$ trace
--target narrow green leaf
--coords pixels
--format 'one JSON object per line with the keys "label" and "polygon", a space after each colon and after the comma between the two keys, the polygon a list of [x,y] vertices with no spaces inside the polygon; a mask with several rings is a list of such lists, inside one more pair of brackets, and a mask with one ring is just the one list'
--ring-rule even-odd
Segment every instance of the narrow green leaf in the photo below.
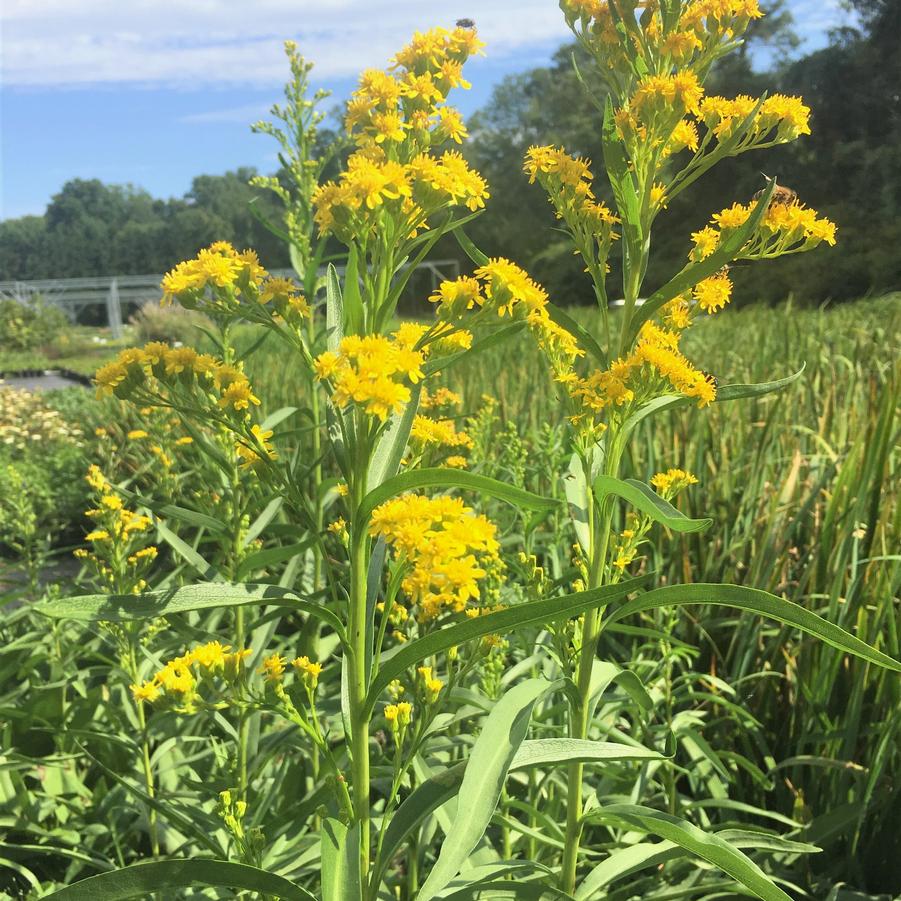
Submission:
{"label": "narrow green leaf", "polygon": [[237,574],[239,579],[243,579],[254,573],[291,559],[300,554],[315,543],[315,538],[308,538],[303,541],[288,545],[281,545],[262,549],[251,554],[242,560]]}
{"label": "narrow green leaf", "polygon": [[117,489],[126,497],[152,511],[155,515],[176,520],[195,527],[204,528],[215,534],[224,534],[227,530],[227,526],[219,520],[198,511],[172,504],[162,503],[154,499],[143,496],[123,488]]}
{"label": "narrow green leaf", "polygon": [[778,597],[765,591],[742,586],[700,583],[656,588],[620,606],[605,619],[606,626],[638,612],[659,607],[694,604],[698,603],[735,607],[767,617],[797,628],[847,653],[857,656],[874,664],[901,673],[901,663],[869,645],[837,626],[795,603]]}
{"label": "narrow green leaf", "polygon": [[552,321],[572,334],[581,348],[595,358],[602,368],[606,368],[608,364],[607,356],[593,336],[580,324],[566,312],[548,301],[545,307]]}
{"label": "narrow green leaf", "polygon": [[288,244],[290,261],[300,283],[304,285],[305,275],[305,268],[303,259],[300,252],[295,244],[285,232],[283,240]]}
{"label": "narrow green leaf", "polygon": [[281,508],[285,499],[279,495],[272,499],[249,527],[244,539],[244,546],[245,548],[259,536]]}
{"label": "narrow green leaf", "polygon": [[327,623],[344,641],[344,629],[338,617],[323,605],[300,597],[295,592],[273,585],[248,583],[240,584],[222,582],[194,585],[134,595],[109,595],[99,594],[47,600],[34,604],[32,610],[55,619],[70,619],[83,622],[109,621],[120,622],[143,620],[197,610],[254,604],[284,606],[302,611]]}
{"label": "narrow green leaf", "polygon": [[172,531],[162,522],[158,520],[154,522],[158,532],[165,542],[204,579],[211,582],[222,578],[215,567],[207,562],[197,551]]}
{"label": "narrow green leaf", "polygon": [[592,669],[589,698],[589,720],[593,718],[596,709],[604,693],[611,683],[617,683],[641,709],[647,712],[653,711],[654,704],[653,700],[637,675],[630,670],[621,667],[611,661],[594,660]]}
{"label": "narrow green leaf", "polygon": [[645,759],[664,760],[665,756],[656,751],[640,746],[634,746],[616,742],[596,741],[560,738],[524,741],[516,754],[510,769],[514,770],[563,765],[571,762],[594,763],[600,764],[611,761]]}
{"label": "narrow green leaf", "polygon": [[356,247],[352,245],[349,250],[345,269],[342,300],[347,323],[347,332],[355,334],[362,332],[363,328],[363,305],[359,282],[358,257]]}
{"label": "narrow green leaf", "polygon": [[[610,742],[595,742],[570,739],[540,739],[524,741],[517,750],[508,772],[537,768],[561,766],[573,761],[601,765],[609,761],[640,759],[665,759],[663,755],[643,747]],[[439,772],[419,784],[397,809],[386,831],[382,851],[384,866],[393,858],[411,832],[424,821],[427,816],[457,795],[467,764],[462,762]]]}
{"label": "narrow green leaf", "polygon": [[480,250],[476,246],[466,234],[462,227],[454,229],[453,233],[461,248],[472,261],[478,266],[484,266],[489,262],[489,258]]}
{"label": "narrow green leaf", "polygon": [[706,833],[686,820],[644,806],[625,804],[611,804],[591,812],[585,817],[586,821],[612,823],[625,826],[643,833],[657,835],[685,849],[695,856],[719,868],[764,901],[791,901],[788,895],[775,885],[759,866],[749,858],[717,835]]}
{"label": "narrow green leaf", "polygon": [[594,868],[579,886],[575,893],[575,901],[590,901],[599,897],[598,892],[611,883],[632,873],[651,866],[657,866],[669,860],[687,854],[685,850],[672,842],[663,841],[651,843],[640,843],[612,851],[609,856]]}
{"label": "narrow green leaf", "polygon": [[135,864],[122,869],[93,876],[43,897],[57,901],[117,901],[155,894],[165,889],[187,888],[193,886],[241,889],[281,898],[287,901],[316,901],[313,895],[285,878],[252,866],[222,860],[203,859],[169,860]]}
{"label": "narrow green leaf", "polygon": [[710,518],[697,519],[688,518],[645,483],[633,479],[623,480],[607,475],[600,475],[595,479],[594,488],[596,498],[599,503],[606,497],[612,494],[621,497],[638,510],[675,532],[687,533],[704,531],[713,523]]}
{"label": "narrow green leaf", "polygon": [[373,454],[369,469],[367,484],[372,489],[378,487],[388,479],[396,476],[408,442],[412,424],[417,412],[423,383],[419,383],[411,389],[411,398],[401,414],[394,414],[387,429],[380,437]]}
{"label": "narrow green leaf", "polygon": [[326,278],[326,308],[327,346],[330,351],[336,352],[344,334],[344,311],[342,294],[337,272],[333,263],[328,263]]}
{"label": "narrow green leaf", "polygon": [[361,861],[360,846],[360,828],[358,823],[350,828],[339,820],[332,818],[327,818],[322,825],[321,831],[322,901],[348,901],[362,897],[360,866]]}
{"label": "narrow green leaf", "polygon": [[366,529],[372,513],[379,505],[392,498],[405,492],[428,487],[458,488],[480,492],[507,502],[521,509],[536,511],[550,511],[560,503],[555,499],[545,498],[503,482],[466,471],[441,468],[426,468],[404,473],[388,479],[365,496],[357,512],[357,526]]}
{"label": "narrow green leaf", "polygon": [[439,629],[423,637],[404,644],[390,657],[384,660],[370,687],[366,702],[366,710],[371,711],[381,693],[393,679],[400,677],[406,670],[428,657],[487,634],[506,634],[513,630],[535,625],[544,625],[578,615],[589,609],[602,607],[632,592],[649,577],[640,576],[615,585],[516,605],[496,612],[464,620]]}
{"label": "narrow green leaf", "polygon": [[[717,388],[716,404],[749,397],[762,396],[779,391],[798,380],[806,368],[805,363],[798,371],[784,378],[761,383],[724,385]],[[622,441],[642,420],[656,413],[683,407],[695,402],[690,398],[680,395],[666,395],[655,399],[640,408],[626,419],[620,433]]]}
{"label": "narrow green leaf", "polygon": [[272,429],[283,421],[291,416],[298,411],[298,407],[286,406],[280,408],[267,416],[259,426],[264,431]]}
{"label": "narrow green leaf", "polygon": [[430,901],[455,877],[469,856],[482,839],[494,813],[511,763],[517,750],[526,736],[533,707],[539,698],[550,690],[553,684],[541,679],[530,679],[517,685],[502,696],[486,719],[468,761],[458,795],[457,814],[442,845],[437,859],[417,896],[418,901]]}
{"label": "narrow green leaf", "polygon": [[617,135],[612,99],[609,95],[605,98],[604,117],[602,131],[602,148],[605,167],[612,187],[616,204],[622,220],[623,236],[630,252],[634,252],[641,240],[640,221],[640,210],[637,190],[623,146]]}

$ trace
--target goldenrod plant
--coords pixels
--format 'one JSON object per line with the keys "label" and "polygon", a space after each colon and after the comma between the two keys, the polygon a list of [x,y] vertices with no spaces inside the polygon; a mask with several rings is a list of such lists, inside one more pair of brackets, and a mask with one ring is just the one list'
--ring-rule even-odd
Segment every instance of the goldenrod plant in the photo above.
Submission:
{"label": "goldenrod plant", "polygon": [[[150,635],[132,692],[142,711],[171,731],[154,756],[174,798],[191,787],[191,811],[145,792],[144,800],[168,826],[157,860],[110,870],[60,890],[51,897],[111,899],[202,886],[310,901],[619,897],[607,888],[621,875],[677,860],[679,881],[659,883],[659,897],[714,897],[729,893],[789,901],[771,866],[817,850],[811,843],[750,826],[722,829],[705,810],[707,785],[724,801],[729,770],[699,732],[705,716],[676,703],[693,652],[672,636],[680,611],[689,604],[724,605],[798,629],[875,666],[901,672],[895,659],[795,602],[745,585],[662,583],[645,563],[674,553],[674,537],[714,529],[713,519],[681,513],[683,498],[704,489],[678,458],[645,480],[626,476],[638,424],[666,410],[693,405],[703,417],[713,404],[789,389],[800,373],[758,385],[721,385],[683,353],[680,341],[693,322],[721,310],[732,296],[728,266],[833,243],[835,228],[771,180],[756,199],[736,199],[686,242],[686,266],[664,285],[644,290],[653,223],[665,204],[724,157],[772,146],[806,133],[809,112],[798,98],[705,98],[704,82],[713,62],[734,48],[758,10],[755,0],[697,0],[643,5],[565,0],[563,12],[607,88],[596,100],[601,153],[614,200],[606,204],[587,160],[555,147],[530,148],[525,173],[544,188],[583,261],[598,301],[598,329],[582,327],[512,260],[484,255],[463,230],[489,200],[489,187],[458,150],[467,129],[447,94],[466,85],[462,66],[483,46],[470,22],[417,34],[385,70],[367,70],[347,106],[345,128],[353,147],[345,171],[317,186],[309,199],[319,236],[331,236],[347,249],[344,279],[331,264],[326,271],[324,318],[306,289],[267,273],[253,252],[219,242],[173,269],[162,284],[167,300],[210,317],[212,352],[155,343],[126,351],[97,373],[97,387],[129,404],[171,411],[208,461],[209,503],[198,493],[196,509],[155,505],[161,539],[201,574],[202,582],[143,590],[137,570],[107,593],[42,602],[41,613],[84,623],[177,622],[167,642]],[[527,331],[533,338],[559,391],[565,446],[547,453],[568,504],[480,472],[496,416],[492,398],[463,426],[449,414],[460,400],[439,380],[459,364],[484,358]],[[321,422],[299,396],[295,407],[265,412],[235,336],[248,329],[250,349],[273,340],[327,399]],[[445,235],[453,235],[473,260],[473,272],[436,288],[427,322],[397,322],[397,301],[415,267]],[[215,743],[214,764],[200,778],[187,755],[178,758],[183,784],[162,763],[177,736]],[[621,254],[623,310],[611,316],[608,257]],[[315,546],[323,582],[311,585],[292,561]],[[628,630],[643,641],[635,659],[616,659],[616,635]],[[528,451],[510,435],[504,458],[521,474],[528,468]],[[193,547],[158,520],[169,517],[201,529]],[[546,564],[531,540],[542,522],[553,524]],[[732,688],[706,673],[702,687],[717,706]],[[256,551],[254,541],[268,530],[279,542]],[[215,567],[204,560],[202,541],[218,549]],[[123,515],[111,493],[104,518]],[[285,816],[280,825],[265,816],[275,804]],[[292,56],[298,86],[308,70]],[[314,623],[316,653],[304,645]]]}

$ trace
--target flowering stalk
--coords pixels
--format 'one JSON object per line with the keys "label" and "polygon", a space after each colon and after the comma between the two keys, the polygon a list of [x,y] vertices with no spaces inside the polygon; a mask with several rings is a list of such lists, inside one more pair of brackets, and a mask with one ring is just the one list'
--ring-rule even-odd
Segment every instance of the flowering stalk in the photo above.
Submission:
{"label": "flowering stalk", "polygon": [[[595,64],[606,92],[606,99],[592,98],[603,112],[602,151],[616,206],[616,215],[594,199],[590,163],[555,147],[530,147],[524,164],[531,181],[540,182],[585,264],[601,307],[605,347],[590,346],[554,322],[535,320],[533,330],[569,405],[575,455],[584,476],[587,537],[583,540],[589,589],[617,582],[649,524],[624,541],[615,560],[610,559],[613,495],[595,493],[598,476],[618,483],[621,459],[632,426],[629,417],[653,400],[669,395],[694,399],[703,408],[716,398],[716,382],[686,358],[679,347],[681,335],[697,316],[716,312],[730,301],[732,288],[726,264],[736,259],[762,259],[809,249],[824,241],[833,244],[835,227],[789,195],[771,203],[774,184],[753,204],[736,204],[713,217],[711,225],[692,235],[694,245],[684,270],[639,306],[639,299],[649,259],[652,223],[668,202],[723,158],[789,141],[808,132],[809,111],[798,98],[775,95],[765,99],[704,97],[703,83],[713,62],[737,46],[750,21],[762,15],[755,0],[694,0],[674,7],[626,0],[560,0],[566,22]],[[576,697],[571,703],[570,737],[587,738],[591,679],[602,623],[601,610],[586,613],[575,658]],[[583,766],[575,762],[568,770],[567,823],[559,887],[568,894],[575,890],[583,817]],[[607,257],[618,235],[621,231],[623,308],[619,338],[613,339],[607,321]],[[589,351],[598,367],[583,375],[574,364]]]}

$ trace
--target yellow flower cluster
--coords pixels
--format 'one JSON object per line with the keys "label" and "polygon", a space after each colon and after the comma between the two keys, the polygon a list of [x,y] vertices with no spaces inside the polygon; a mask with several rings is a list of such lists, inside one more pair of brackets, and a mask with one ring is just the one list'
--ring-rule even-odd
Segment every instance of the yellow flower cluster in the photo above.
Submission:
{"label": "yellow flower cluster", "polygon": [[459,144],[468,135],[460,113],[444,104],[452,87],[469,87],[461,75],[464,62],[482,46],[473,29],[459,27],[451,31],[436,29],[414,35],[413,41],[395,57],[393,71],[365,70],[347,108],[345,126],[358,145],[340,179],[322,184],[313,197],[317,225],[321,234],[333,233],[346,244],[388,229],[402,237],[414,236],[438,210],[461,204],[474,211],[483,207],[488,194],[486,183],[455,150],[435,156],[430,150],[449,141]]}
{"label": "yellow flower cluster", "polygon": [[164,394],[169,401],[176,400],[175,395],[199,392],[215,402],[218,407],[230,415],[248,410],[251,404],[259,405],[260,401],[253,393],[249,382],[241,367],[224,363],[209,354],[203,354],[190,347],[173,348],[163,342],[150,342],[142,348],[130,348],[121,352],[116,360],[100,368],[94,376],[100,395],[114,395],[122,399],[135,400],[153,404]]}
{"label": "yellow flower cluster", "polygon": [[656,474],[650,480],[651,484],[660,494],[668,499],[685,488],[698,483],[698,479],[692,473],[676,468],[672,468]]}
{"label": "yellow flower cluster", "polygon": [[477,515],[458,498],[443,496],[429,498],[414,493],[387,501],[373,512],[370,527],[372,536],[384,538],[407,568],[401,587],[412,604],[418,606],[420,622],[432,621],[446,611],[461,613],[470,602],[480,597],[480,583],[491,571],[499,573],[501,566],[495,526],[484,516]]}
{"label": "yellow flower cluster", "polygon": [[[801,135],[810,134],[809,122],[810,110],[799,97],[774,94],[763,100],[753,118],[747,133],[739,144],[739,149],[746,149],[752,145],[790,142]],[[746,95],[739,95],[731,99],[718,96],[708,96],[703,100],[698,111],[698,117],[720,142],[732,137],[758,106],[758,100]]]}
{"label": "yellow flower cluster", "polygon": [[572,373],[557,376],[578,406],[571,422],[586,434],[598,435],[606,426],[600,417],[610,415],[620,409],[624,411],[634,403],[644,403],[655,397],[674,392],[696,400],[701,407],[710,404],[716,397],[715,382],[711,377],[694,367],[679,349],[680,335],[678,331],[662,328],[651,322],[646,322],[640,331],[635,348],[627,357],[615,361],[605,370],[596,370],[583,379]]}
{"label": "yellow flower cluster", "polygon": [[595,236],[600,243],[608,243],[613,234],[613,227],[619,220],[605,204],[596,201],[592,189],[593,178],[589,161],[569,155],[561,148],[548,145],[530,147],[525,157],[524,170],[529,176],[530,184],[538,180],[548,193],[558,219],[563,219],[572,231],[584,231],[591,236]]}
{"label": "yellow flower cluster", "polygon": [[503,258],[493,258],[476,270],[475,277],[464,276],[452,281],[443,281],[429,299],[438,305],[437,314],[439,318],[450,321],[461,318],[465,312],[476,307],[494,311],[501,317],[506,316],[526,318],[531,312],[544,311],[548,299],[547,293],[517,265]]}
{"label": "yellow flower cluster", "polygon": [[[662,6],[655,2],[617,4],[618,12],[615,16],[606,0],[561,0],[560,4],[567,22],[585,48],[611,72],[611,82],[617,88],[622,86],[622,79],[613,77],[636,71],[666,72],[673,66],[700,66],[722,54],[722,48],[734,44],[752,20],[762,16],[757,0],[691,0],[681,6],[678,20],[664,28]],[[623,28],[623,19],[632,24]]]}
{"label": "yellow flower cluster", "polygon": [[198,309],[212,315],[241,316],[265,323],[273,318],[296,326],[311,313],[306,300],[289,279],[268,276],[254,251],[246,250],[239,252],[229,243],[220,241],[199,252],[196,258],[180,263],[164,277],[162,284],[164,302],[178,301],[180,305],[188,309]]}
{"label": "yellow flower cluster", "polygon": [[341,341],[337,352],[327,351],[319,355],[314,363],[316,377],[331,384],[333,401],[339,408],[353,403],[361,407],[368,415],[377,417],[383,421],[392,413],[398,412],[411,398],[409,384],[416,384],[425,376],[422,369],[427,352],[414,348],[426,331],[425,327],[409,323],[403,325],[391,335],[347,336]]}
{"label": "yellow flower cluster", "polygon": [[[805,206],[796,199],[788,201],[771,201],[755,232],[736,255],[734,259],[755,259],[770,258],[811,249],[823,242],[833,246],[836,242],[836,225],[825,217],[819,217],[816,211]],[[727,236],[746,223],[752,213],[755,203],[747,204],[737,203],[713,215],[710,225],[692,234],[693,246],[691,257],[696,260],[704,259],[712,254],[722,242],[723,236]]]}
{"label": "yellow flower cluster", "polygon": [[483,208],[489,195],[485,180],[468,165],[459,152],[448,149],[437,157],[423,151],[405,164],[389,158],[380,146],[357,151],[349,158],[347,168],[337,181],[327,182],[319,187],[313,198],[316,222],[321,234],[333,234],[348,245],[356,238],[365,239],[389,228],[402,237],[413,237],[437,212],[450,206],[462,205],[473,211]]}
{"label": "yellow flower cluster", "polygon": [[462,397],[457,393],[443,386],[441,386],[431,392],[424,388],[421,393],[420,398],[419,408],[425,411],[443,408],[454,407],[459,407],[462,403]]}
{"label": "yellow flower cluster", "polygon": [[232,653],[230,646],[222,644],[218,641],[211,641],[169,661],[150,679],[139,685],[132,685],[131,689],[134,699],[151,703],[162,702],[184,712],[195,712],[198,699],[197,688],[202,679],[218,676],[232,683],[244,672],[246,659],[252,654],[251,649],[243,649]]}
{"label": "yellow flower cluster", "polygon": [[345,122],[348,133],[354,136],[360,146],[407,143],[425,149],[432,144],[450,140],[458,142],[465,136],[465,130],[456,111],[445,106],[446,97],[453,88],[470,88],[462,74],[463,66],[470,56],[479,52],[484,45],[478,38],[474,29],[458,27],[452,31],[436,28],[424,33],[417,32],[409,44],[395,56],[391,71],[369,69],[362,73],[358,87],[348,104]]}
{"label": "yellow flower cluster", "polygon": [[435,419],[422,415],[417,415],[414,419],[411,427],[410,440],[416,450],[420,452],[426,448],[432,446],[436,447],[443,446],[454,448],[472,448],[473,444],[472,438],[464,432],[458,432],[453,422],[448,419]]}
{"label": "yellow flower cluster", "polygon": [[421,688],[426,704],[434,704],[437,700],[442,688],[444,687],[444,682],[433,675],[433,666],[421,666],[417,668],[420,681]]}
{"label": "yellow flower cluster", "polygon": [[148,586],[145,577],[159,550],[146,542],[146,534],[153,525],[151,518],[127,509],[113,486],[98,467],[92,463],[85,478],[94,492],[96,507],[84,512],[95,524],[85,537],[91,548],[77,548],[73,556],[87,562],[104,585],[110,592],[124,594],[138,593]]}
{"label": "yellow flower cluster", "polygon": [[254,468],[267,461],[274,460],[277,456],[269,440],[273,434],[273,430],[264,430],[257,424],[252,424],[248,441],[239,441],[235,446],[236,452],[241,461],[241,466],[245,468]]}

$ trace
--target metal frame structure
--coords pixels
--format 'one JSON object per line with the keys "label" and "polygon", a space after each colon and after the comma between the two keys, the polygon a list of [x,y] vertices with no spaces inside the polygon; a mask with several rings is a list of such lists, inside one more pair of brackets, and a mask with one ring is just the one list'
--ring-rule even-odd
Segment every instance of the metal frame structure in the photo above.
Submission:
{"label": "metal frame structure", "polygon": [[[39,300],[52,304],[62,309],[73,323],[77,321],[79,314],[92,307],[105,306],[107,324],[114,339],[121,339],[123,326],[123,307],[139,307],[146,303],[160,298],[160,286],[163,276],[155,274],[21,281],[0,281],[0,299],[12,298],[25,305],[30,305]],[[430,274],[431,290],[435,290],[442,279],[457,278],[460,269],[458,260],[423,261],[416,267],[417,271],[426,271]],[[271,270],[272,275],[288,278],[294,278],[294,271],[290,269]],[[338,267],[339,273],[343,275],[343,267]]]}

